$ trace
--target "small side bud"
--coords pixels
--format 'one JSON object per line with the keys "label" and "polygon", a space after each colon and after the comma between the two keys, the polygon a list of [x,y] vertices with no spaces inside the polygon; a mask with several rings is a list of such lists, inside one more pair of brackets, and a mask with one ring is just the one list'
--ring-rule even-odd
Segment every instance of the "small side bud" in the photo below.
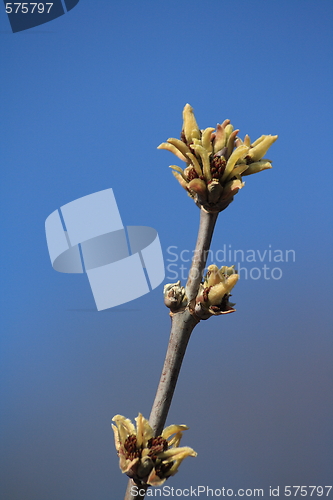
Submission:
{"label": "small side bud", "polygon": [[166,284],[163,291],[164,295],[164,302],[166,306],[173,312],[180,309],[180,308],[185,307],[187,299],[184,287],[180,285],[180,280],[175,283],[171,284]]}
{"label": "small side bud", "polygon": [[229,302],[230,293],[237,282],[239,277],[233,266],[230,267],[224,266],[219,269],[216,265],[209,265],[204,282],[200,284],[195,306],[195,313],[198,318],[204,320],[214,315],[218,315],[230,313],[236,310],[232,307],[236,305]]}

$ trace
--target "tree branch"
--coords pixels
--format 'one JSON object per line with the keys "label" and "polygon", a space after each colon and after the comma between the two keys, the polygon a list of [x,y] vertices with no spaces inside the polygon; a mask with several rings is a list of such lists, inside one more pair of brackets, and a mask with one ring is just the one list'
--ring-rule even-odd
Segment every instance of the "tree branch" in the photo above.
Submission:
{"label": "tree branch", "polygon": [[[188,342],[194,327],[198,324],[199,320],[193,313],[193,306],[203,275],[206,264],[207,257],[218,213],[211,214],[200,209],[200,222],[196,246],[189,275],[186,286],[186,293],[188,300],[188,305],[185,310],[178,312],[172,313],[172,324],[169,342],[162,372],[150,416],[149,422],[156,437],[162,433],[171,403]],[[144,499],[145,495],[131,495],[131,488],[134,484],[130,479],[124,500]],[[141,486],[137,488],[146,491],[147,486]]]}

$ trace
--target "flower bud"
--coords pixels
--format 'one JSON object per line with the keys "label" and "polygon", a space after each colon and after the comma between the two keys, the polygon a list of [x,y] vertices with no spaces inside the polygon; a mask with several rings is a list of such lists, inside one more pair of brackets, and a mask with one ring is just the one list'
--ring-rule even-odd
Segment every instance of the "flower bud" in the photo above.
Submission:
{"label": "flower bud", "polygon": [[262,136],[263,138],[259,143],[250,149],[248,155],[254,163],[255,162],[256,162],[262,158],[266,153],[272,144],[277,140],[278,136],[266,135],[267,136]]}
{"label": "flower bud", "polygon": [[259,160],[258,162],[250,163],[247,168],[242,174],[243,176],[250,175],[260,172],[267,169],[271,169],[272,167],[270,161],[266,160]]}
{"label": "flower bud", "polygon": [[230,276],[223,282],[218,283],[210,288],[210,289],[207,293],[207,301],[208,305],[212,305],[215,306],[220,304],[222,300],[225,295],[230,294],[230,292],[237,282],[239,277],[237,273]]}
{"label": "flower bud", "polygon": [[175,283],[171,284],[166,284],[163,291],[164,295],[164,302],[167,307],[172,311],[176,311],[182,307],[185,307],[187,299],[186,297],[185,288],[181,286],[180,280]]}
{"label": "flower bud", "polygon": [[215,285],[224,281],[227,267],[223,266],[220,270],[217,265],[211,265],[209,266],[208,266],[204,284],[205,286],[210,287]]}
{"label": "flower bud", "polygon": [[226,120],[221,124],[217,124],[215,137],[214,140],[214,149],[215,153],[219,151],[226,146],[226,139],[227,141],[225,129],[228,124],[230,123],[230,120]]}
{"label": "flower bud", "polygon": [[229,158],[227,162],[226,167],[221,180],[223,181],[229,177],[237,161],[244,158],[250,149],[245,145],[241,145],[235,149]]}
{"label": "flower bud", "polygon": [[232,307],[236,305],[229,302],[230,293],[238,280],[238,275],[233,266],[230,267],[224,266],[220,269],[215,265],[209,265],[204,282],[200,284],[199,290],[196,298],[195,313],[198,318],[203,320],[207,319],[213,315],[218,315],[230,313],[236,310]]}
{"label": "flower bud", "polygon": [[227,144],[227,157],[228,159],[231,155],[235,146],[235,142],[239,129],[235,130],[233,130],[228,139]]}
{"label": "flower bud", "polygon": [[202,138],[201,140],[203,148],[210,154],[213,150],[212,140],[212,132],[214,131],[214,127],[207,127],[202,133]]}
{"label": "flower bud", "polygon": [[227,145],[228,141],[229,138],[234,129],[234,128],[230,123],[226,125],[225,130],[225,145]]}
{"label": "flower bud", "polygon": [[193,108],[188,104],[186,104],[183,111],[183,130],[187,144],[191,144],[193,142],[193,138],[199,139],[200,135],[199,127],[198,126],[193,112]]}
{"label": "flower bud", "polygon": [[177,156],[180,159],[185,162],[187,161],[186,157],[184,155],[178,148],[178,147],[173,144],[166,142],[168,143],[163,143],[158,146],[157,149],[163,149],[171,152]]}

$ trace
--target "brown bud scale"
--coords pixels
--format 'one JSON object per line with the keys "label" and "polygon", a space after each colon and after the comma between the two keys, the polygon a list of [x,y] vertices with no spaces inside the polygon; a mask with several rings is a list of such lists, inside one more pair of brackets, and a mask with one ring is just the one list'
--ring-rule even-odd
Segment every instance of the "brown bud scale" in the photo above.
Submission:
{"label": "brown bud scale", "polygon": [[208,297],[209,291],[210,291],[212,287],[210,286],[211,287],[206,287],[203,291],[203,298],[206,303],[208,301]]}

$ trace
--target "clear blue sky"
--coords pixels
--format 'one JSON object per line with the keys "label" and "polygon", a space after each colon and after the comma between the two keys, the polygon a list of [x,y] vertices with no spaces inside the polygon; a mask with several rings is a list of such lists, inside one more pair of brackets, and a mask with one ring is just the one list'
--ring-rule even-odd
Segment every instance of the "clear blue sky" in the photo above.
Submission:
{"label": "clear blue sky", "polygon": [[[112,186],[125,224],[153,226],[159,233],[167,265],[171,264],[170,245],[180,261],[180,251],[193,249],[200,212],[175,181],[168,167],[176,158],[155,148],[169,137],[179,137],[182,108],[188,101],[194,108],[201,129],[229,118],[243,135],[279,134],[269,153],[274,169],[246,178],[246,186],[219,219],[212,247],[215,256],[225,248],[257,252],[257,262],[228,262],[261,270],[260,279],[242,278],[232,294],[238,312],[201,323],[193,333],[167,423],[185,423],[190,427],[182,441],[196,450],[199,456],[182,464],[179,474],[167,482],[176,488],[195,486],[265,489],[267,500],[269,486],[332,484],[332,364],[333,353],[332,330],[332,52],[333,4],[327,0],[167,1],[81,1],[70,13],[37,28],[13,34],[3,8],[0,13],[1,60],[2,276],[3,285],[1,351],[1,498],[8,500],[121,500],[127,482],[119,471],[110,426],[112,415],[119,413],[133,419],[139,411],[148,417],[167,345],[170,321],[162,300],[163,285],[139,299],[113,309],[97,313],[86,276],[61,274],[52,270],[45,241],[44,221],[59,206],[83,196]],[[288,262],[268,262],[269,250],[295,250]],[[265,280],[261,267],[269,266]],[[262,263],[258,256],[268,250]]]}

